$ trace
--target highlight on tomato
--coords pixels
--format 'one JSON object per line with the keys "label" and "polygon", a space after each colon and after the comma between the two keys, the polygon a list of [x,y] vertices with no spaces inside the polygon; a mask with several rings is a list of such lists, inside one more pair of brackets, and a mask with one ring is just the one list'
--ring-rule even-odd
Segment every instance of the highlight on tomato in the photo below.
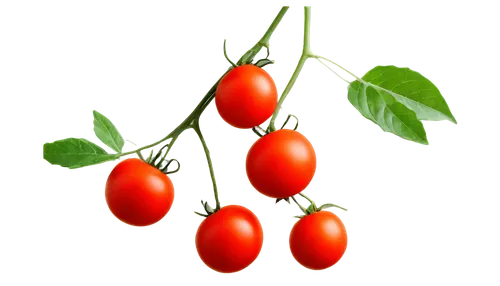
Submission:
{"label": "highlight on tomato", "polygon": [[215,101],[218,112],[224,121],[237,128],[251,128],[259,125],[266,121],[273,113],[277,105],[278,95],[275,84],[271,76],[263,68],[251,64],[247,64],[233,68],[221,80],[216,90]]}
{"label": "highlight on tomato", "polygon": [[291,252],[296,261],[305,267],[314,270],[320,270],[328,268],[332,266],[338,262],[344,254],[347,247],[347,235],[345,227],[339,217],[328,211],[319,211],[303,216],[300,220],[296,222],[291,231],[289,239],[289,243]]}
{"label": "highlight on tomato", "polygon": [[224,273],[230,273],[239,271],[249,266],[258,256],[262,247],[263,241],[263,231],[260,223],[258,219],[251,211],[244,207],[236,205],[229,205],[224,207],[205,218],[198,228],[195,241],[198,254],[204,263],[213,270]]}
{"label": "highlight on tomato", "polygon": [[316,155],[313,147],[306,137],[294,130],[282,129],[270,133],[258,139],[249,150],[246,160],[246,170],[248,178],[251,183],[256,190],[265,195],[274,198],[285,198],[293,196],[299,193],[307,187],[311,181],[315,173],[316,167]]}
{"label": "highlight on tomato", "polygon": [[106,201],[110,210],[117,218],[126,223],[135,226],[145,226],[153,224],[162,219],[169,211],[173,202],[174,196],[174,187],[169,177],[158,169],[139,159],[135,158],[131,158],[123,161],[116,165],[107,179],[105,191]]}

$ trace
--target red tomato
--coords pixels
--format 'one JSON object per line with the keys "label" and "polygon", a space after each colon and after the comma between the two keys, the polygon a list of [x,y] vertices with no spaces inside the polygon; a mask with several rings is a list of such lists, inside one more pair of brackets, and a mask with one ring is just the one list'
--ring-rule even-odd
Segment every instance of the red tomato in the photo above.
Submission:
{"label": "red tomato", "polygon": [[260,223],[257,217],[249,210],[241,206],[233,205],[222,207],[220,210],[209,216],[200,224],[196,234],[196,245],[199,256],[205,264],[214,270],[224,273],[230,273],[239,271],[245,268],[253,262],[259,254],[263,243],[263,231]]}
{"label": "red tomato", "polygon": [[291,252],[295,259],[302,265],[307,268],[315,270],[320,270],[325,269],[333,265],[339,261],[345,252],[347,245],[347,236],[345,228],[341,220],[333,213],[326,211],[319,211],[301,218],[294,226],[291,231],[289,241]]}
{"label": "red tomato", "polygon": [[240,128],[251,128],[261,124],[267,120],[273,113],[276,107],[278,95],[276,87],[274,82],[270,75],[263,69],[254,65],[249,64],[237,67],[228,72],[222,79],[219,84],[216,91],[215,101],[217,109],[220,115],[226,122],[235,127]]}
{"label": "red tomato", "polygon": [[123,161],[116,165],[110,174],[107,181],[105,191],[107,204],[113,214],[119,219],[128,224],[136,226],[147,226],[155,223],[164,217],[171,207],[174,197],[174,190],[172,182],[164,173],[141,160],[136,158],[131,158]]}
{"label": "red tomato", "polygon": [[255,142],[248,152],[246,162],[246,169],[247,175],[251,183],[258,191],[267,196],[275,198],[283,198],[293,196],[304,190],[313,178],[316,168],[316,156],[313,148],[310,142],[300,133],[292,130],[283,129],[265,135]]}

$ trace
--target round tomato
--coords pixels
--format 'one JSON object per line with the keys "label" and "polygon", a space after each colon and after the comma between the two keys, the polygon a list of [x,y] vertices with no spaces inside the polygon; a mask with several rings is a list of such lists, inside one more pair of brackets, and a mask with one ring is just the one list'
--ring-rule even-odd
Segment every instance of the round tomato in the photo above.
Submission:
{"label": "round tomato", "polygon": [[122,221],[128,224],[136,226],[147,226],[155,223],[164,217],[171,207],[174,197],[174,190],[172,182],[164,173],[141,160],[136,158],[131,158],[123,161],[116,165],[108,177],[105,190],[106,199],[108,206],[113,214]]}
{"label": "round tomato", "polygon": [[307,268],[315,270],[320,270],[325,269],[333,265],[339,261],[345,252],[347,245],[347,236],[345,228],[341,220],[333,213],[326,211],[319,211],[301,218],[294,226],[291,231],[289,241],[291,252],[295,259],[302,265]]}
{"label": "round tomato", "polygon": [[251,183],[258,191],[267,196],[275,198],[284,198],[296,195],[307,187],[314,175],[316,168],[316,156],[313,148],[310,142],[300,133],[292,130],[282,129],[268,134],[257,140],[250,149],[247,155],[246,162],[246,169],[247,175]]}
{"label": "round tomato", "polygon": [[207,217],[200,225],[196,234],[196,246],[199,256],[205,264],[214,270],[224,273],[230,273],[239,271],[245,268],[253,262],[259,254],[263,243],[263,231],[260,223],[257,217],[249,210],[241,206],[233,205],[229,205],[224,207]]}
{"label": "round tomato", "polygon": [[251,128],[261,124],[267,120],[273,113],[276,107],[278,95],[276,87],[274,82],[270,75],[263,69],[254,65],[249,64],[236,67],[227,73],[220,82],[216,90],[215,103],[220,116],[228,123],[233,126],[239,128]]}

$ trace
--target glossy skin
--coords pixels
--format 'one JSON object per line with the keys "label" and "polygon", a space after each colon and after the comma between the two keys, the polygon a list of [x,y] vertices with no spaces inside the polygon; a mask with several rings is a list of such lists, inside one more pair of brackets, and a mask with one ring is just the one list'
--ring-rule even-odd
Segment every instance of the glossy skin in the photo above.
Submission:
{"label": "glossy skin", "polygon": [[276,107],[278,96],[276,87],[274,81],[266,71],[259,67],[250,64],[237,67],[228,72],[222,79],[219,84],[216,91],[215,101],[217,109],[220,115],[226,122],[235,127],[240,128],[251,128],[261,124],[267,120],[273,113]]}
{"label": "glossy skin", "polygon": [[249,210],[241,206],[233,205],[222,207],[220,210],[206,218],[200,225],[196,234],[196,246],[199,256],[205,264],[214,270],[224,273],[230,273],[239,271],[250,265],[258,256],[262,247],[263,241],[263,233],[261,225],[257,217]]}
{"label": "glossy skin", "polygon": [[136,158],[131,158],[123,161],[116,165],[110,174],[107,181],[105,191],[106,199],[108,206],[113,214],[122,221],[128,224],[136,226],[147,226],[155,223],[164,217],[169,210],[173,202],[174,196],[174,189],[171,180],[163,173],[159,170]]}
{"label": "glossy skin", "polygon": [[296,131],[286,129],[282,129],[268,134],[256,141],[247,154],[246,165],[246,169],[247,175],[251,183],[258,191],[267,196],[275,198],[283,198],[295,195],[305,189],[312,179],[316,169],[316,156],[313,148],[311,144],[303,135]]}
{"label": "glossy skin", "polygon": [[345,228],[341,220],[333,213],[326,211],[321,211],[308,215],[299,220],[292,229],[289,241],[291,252],[295,259],[302,265],[307,268],[315,270],[321,270],[330,267],[339,261],[345,252],[347,245],[347,236]]}

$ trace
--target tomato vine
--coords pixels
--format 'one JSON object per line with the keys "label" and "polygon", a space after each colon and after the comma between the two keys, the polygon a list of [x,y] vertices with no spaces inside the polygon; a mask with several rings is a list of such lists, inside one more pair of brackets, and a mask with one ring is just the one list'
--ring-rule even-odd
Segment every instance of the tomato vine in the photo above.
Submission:
{"label": "tomato vine", "polygon": [[[190,114],[167,135],[157,142],[126,152],[122,151],[124,140],[111,120],[94,110],[94,130],[97,137],[117,153],[110,154],[96,144],[82,138],[69,138],[44,144],[43,158],[52,164],[73,169],[114,160],[124,156],[135,154],[142,160],[128,159],[118,164],[108,179],[106,190],[108,204],[118,218],[133,225],[148,225],[159,220],[169,211],[173,198],[173,187],[167,176],[162,186],[143,187],[149,193],[164,192],[162,207],[152,214],[150,208],[155,203],[141,205],[140,200],[130,200],[130,194],[137,194],[137,188],[129,187],[137,182],[147,184],[143,177],[134,177],[129,166],[138,166],[146,176],[150,174],[165,176],[177,172],[181,165],[176,159],[166,159],[179,136],[188,129],[193,129],[201,142],[206,158],[212,183],[215,202],[215,208],[201,201],[206,214],[196,213],[209,219],[214,228],[228,236],[227,229],[218,226],[219,221],[213,219],[218,211],[222,218],[229,212],[252,222],[255,236],[251,242],[254,246],[251,255],[237,267],[226,267],[222,251],[212,253],[205,243],[215,243],[219,240],[199,228],[197,235],[197,246],[200,256],[213,269],[223,272],[239,271],[250,264],[257,256],[262,245],[262,230],[257,218],[249,210],[239,206],[221,207],[211,155],[200,126],[200,117],[215,97],[217,108],[222,97],[215,95],[226,93],[232,103],[235,97],[250,96],[245,103],[240,105],[271,103],[265,109],[259,106],[262,112],[255,121],[239,125],[230,123],[219,110],[219,114],[232,125],[241,128],[249,128],[260,137],[247,154],[247,174],[251,182],[258,191],[279,201],[284,200],[290,203],[290,197],[305,214],[296,217],[300,219],[292,231],[294,244],[300,245],[303,238],[296,230],[315,224],[320,225],[329,220],[338,227],[338,242],[328,245],[332,254],[329,260],[320,265],[311,262],[310,252],[302,252],[294,246],[292,251],[299,262],[310,269],[323,269],[336,263],[344,253],[347,242],[344,226],[338,217],[321,212],[327,208],[334,207],[347,210],[337,205],[328,203],[320,206],[302,192],[310,182],[316,169],[316,156],[310,142],[297,131],[299,119],[293,115],[288,115],[281,129],[294,117],[296,124],[293,130],[277,130],[275,124],[282,105],[291,91],[308,59],[315,59],[348,84],[348,100],[363,116],[379,126],[383,131],[392,133],[404,139],[427,145],[428,143],[422,120],[445,120],[457,122],[437,87],[429,80],[411,69],[392,66],[377,66],[360,78],[328,58],[312,53],[310,35],[311,23],[311,7],[304,7],[304,29],[302,53],[291,77],[278,100],[276,88],[272,79],[261,67],[274,62],[268,59],[270,52],[270,38],[286,13],[289,7],[283,6],[263,36],[235,64],[227,56],[225,39],[223,47],[224,56],[231,65],[209,90]],[[219,88],[234,72],[243,70],[243,66],[259,77],[260,86],[247,86],[235,92],[233,85],[226,89]],[[130,217],[128,211],[131,204],[150,215],[139,218]],[[348,82],[326,63],[333,64],[356,79]],[[153,149],[146,160],[141,151],[165,144],[154,154]],[[301,147],[300,160],[296,160],[293,148],[286,148],[287,144]],[[256,56],[265,47],[268,56],[253,63]],[[295,199],[296,194],[310,202],[308,207],[303,206]],[[236,234],[233,239],[240,241],[242,245],[250,242]],[[122,205],[122,189],[126,189],[127,205]],[[117,178],[124,178],[132,183],[124,187]],[[266,129],[259,126],[270,117],[270,122]],[[177,170],[168,170],[174,160],[177,164]],[[268,162],[268,167],[256,165],[252,162]],[[254,95],[262,90],[267,90],[258,98]],[[293,185],[285,181],[291,177],[295,180]],[[238,233],[238,223],[232,225]],[[310,223],[302,223],[305,216]],[[254,84],[251,80],[244,84]],[[326,238],[326,244],[332,242]]]}

